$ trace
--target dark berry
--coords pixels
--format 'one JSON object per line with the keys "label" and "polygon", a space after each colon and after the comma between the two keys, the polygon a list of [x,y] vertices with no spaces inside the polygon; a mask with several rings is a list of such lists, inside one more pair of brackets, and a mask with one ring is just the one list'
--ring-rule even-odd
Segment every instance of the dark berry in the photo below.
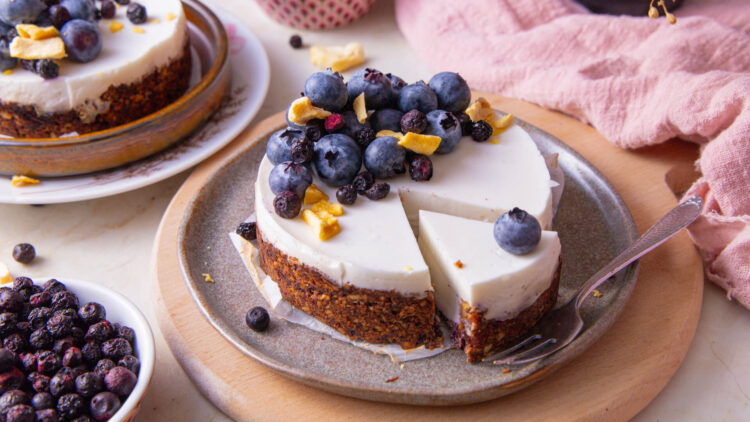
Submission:
{"label": "dark berry", "polygon": [[368,119],[361,123],[358,117],[354,111],[350,110],[347,110],[340,113],[343,117],[344,121],[344,126],[339,132],[351,138],[356,141],[356,139],[363,128],[372,128]]}
{"label": "dark berry", "polygon": [[138,358],[132,355],[126,355],[117,362],[117,365],[125,367],[132,371],[133,373],[138,374],[140,369],[140,362]]}
{"label": "dark berry", "polygon": [[105,19],[111,19],[115,16],[116,8],[114,2],[110,0],[103,0],[100,7],[101,17]]}
{"label": "dark berry", "polygon": [[126,367],[116,366],[108,370],[104,378],[104,382],[108,390],[120,396],[126,396],[130,394],[135,386],[137,379],[136,375]]}
{"label": "dark berry", "polygon": [[37,354],[37,372],[45,375],[52,376],[60,369],[62,365],[60,357],[56,354],[50,351],[42,351]]}
{"label": "dark berry", "polygon": [[397,94],[400,94],[401,89],[406,86],[407,86],[407,83],[401,78],[397,76],[390,73],[386,73],[386,77],[391,81],[392,86],[394,90]]}
{"label": "dark berry", "polygon": [[50,306],[53,311],[56,311],[69,308],[78,311],[79,303],[76,295],[71,292],[67,291],[61,291],[53,294],[51,301],[51,306]]}
{"label": "dark berry", "polygon": [[[16,277],[14,280],[12,290],[24,296],[23,292],[27,294],[25,294],[26,301],[31,296],[34,285],[31,279],[27,277]],[[22,245],[27,245],[29,244],[18,244],[14,249],[14,255],[17,248]],[[32,249],[33,249],[33,246],[29,245]]]}
{"label": "dark berry", "polygon": [[93,422],[93,419],[87,415],[83,415],[73,420],[72,422]]}
{"label": "dark berry", "polygon": [[302,39],[299,35],[295,34],[290,37],[289,42],[290,46],[295,49],[298,49],[302,47]]}
{"label": "dark berry", "polygon": [[6,413],[8,409],[16,405],[21,404],[29,404],[29,398],[27,394],[20,390],[14,389],[15,390],[10,390],[4,393],[0,397],[0,413]]}
{"label": "dark berry", "polygon": [[0,373],[0,393],[4,393],[7,391],[15,389],[21,389],[25,381],[23,372],[21,372],[18,368],[14,367],[7,371]]}
{"label": "dark berry", "polygon": [[61,417],[68,420],[74,419],[82,415],[86,410],[86,404],[83,398],[77,394],[73,393],[63,395],[58,400],[56,408]]}
{"label": "dark berry", "polygon": [[95,6],[94,2],[90,0],[61,0],[60,5],[66,8],[70,14],[71,18],[84,21],[95,21],[98,10]]}
{"label": "dark berry", "polygon": [[18,312],[22,310],[23,306],[23,300],[21,296],[16,292],[12,290],[8,289],[9,290],[2,290],[0,293],[0,311],[5,312]]}
{"label": "dark berry", "polygon": [[449,153],[455,149],[459,142],[462,136],[462,130],[457,118],[452,113],[442,110],[434,110],[426,115],[428,123],[428,126],[424,133],[431,135],[437,136],[441,138],[441,142],[435,153],[442,154]]}
{"label": "dark berry", "polygon": [[69,347],[64,353],[62,358],[62,362],[63,366],[73,368],[79,366],[83,362],[83,358],[82,353],[80,349],[76,347]]}
{"label": "dark berry", "polygon": [[361,167],[361,153],[360,149],[354,141],[349,137],[343,134],[330,134],[323,137],[315,144],[313,160],[319,176],[326,184],[332,187],[338,187],[350,183]]}
{"label": "dark berry", "polygon": [[23,1],[13,0],[4,0],[0,2],[0,21],[12,26],[20,24],[35,22],[40,14],[48,7],[42,0],[27,0]]}
{"label": "dark berry", "polygon": [[395,92],[392,85],[391,80],[379,71],[371,68],[365,68],[358,71],[353,74],[347,83],[348,99],[350,103],[364,91],[365,97],[365,101],[369,109],[378,109],[385,108],[392,104],[395,96]]}
{"label": "dark berry", "polygon": [[249,310],[246,315],[246,323],[252,330],[261,332],[264,331],[268,328],[270,321],[270,317],[266,309],[260,306],[256,306]]}
{"label": "dark berry", "polygon": [[54,61],[50,59],[42,59],[36,61],[35,66],[35,72],[40,76],[45,79],[53,79],[59,77],[59,65]]}
{"label": "dark berry", "polygon": [[62,283],[55,279],[51,279],[44,283],[43,290],[48,292],[53,295],[58,292],[67,291],[66,286]]}
{"label": "dark berry", "polygon": [[296,193],[289,191],[284,191],[275,196],[273,203],[276,214],[284,218],[294,218],[300,213],[302,202],[300,198]]}
{"label": "dark berry", "polygon": [[[51,318],[47,320],[46,329],[56,338],[62,338],[67,336],[70,334],[73,324],[73,320],[69,316],[61,314],[54,314]],[[54,307],[54,300],[53,305]]]}
{"label": "dark berry", "polygon": [[92,398],[90,404],[90,412],[92,417],[97,421],[104,421],[108,420],[118,411],[121,406],[121,402],[118,396],[110,392],[102,392]]}
{"label": "dark berry", "polygon": [[113,337],[115,334],[114,330],[110,322],[105,320],[92,325],[88,329],[84,337],[86,341],[95,341],[101,343]]}
{"label": "dark berry", "polygon": [[257,224],[254,220],[250,222],[244,222],[239,225],[236,230],[236,233],[246,240],[251,241],[256,240],[257,236]]}
{"label": "dark berry", "polygon": [[121,5],[128,5],[130,2],[130,0],[115,0],[115,2]]}
{"label": "dark berry", "polygon": [[304,94],[314,106],[333,112],[338,111],[346,106],[348,98],[347,88],[342,76],[339,73],[329,70],[321,72],[317,72],[308,77],[304,86]]}
{"label": "dark berry", "polygon": [[[37,372],[31,372],[27,378],[30,383],[33,390],[37,393],[48,393],[50,384],[50,377],[44,375]],[[36,406],[33,407],[37,408]]]}
{"label": "dark berry", "polygon": [[345,123],[344,119],[342,115],[337,113],[335,113],[330,115],[325,119],[324,124],[325,129],[328,133],[332,133],[340,131],[344,127]]}
{"label": "dark berry", "polygon": [[16,313],[11,312],[3,312],[0,316],[0,337],[5,337],[16,331],[16,326],[18,322]]}
{"label": "dark berry", "polygon": [[372,128],[368,127],[362,127],[357,133],[355,140],[358,146],[362,149],[366,149],[375,138],[376,134]]}
{"label": "dark berry", "polygon": [[338,188],[336,192],[336,196],[339,203],[346,205],[350,205],[354,204],[357,198],[357,191],[350,183],[349,185],[345,185]]}
{"label": "dark berry", "polygon": [[311,161],[313,154],[313,142],[303,138],[295,140],[291,146],[290,153],[292,160],[295,164],[305,164]]}
{"label": "dark berry", "polygon": [[368,171],[372,173],[376,179],[389,178],[405,172],[404,162],[406,155],[406,151],[402,146],[398,145],[398,139],[390,136],[376,138],[367,148],[364,155],[364,164]]}
{"label": "dark berry", "polygon": [[128,341],[122,338],[116,338],[105,341],[102,345],[102,353],[104,357],[111,360],[116,361],[120,359],[126,355],[134,353],[132,347]]}
{"label": "dark berry", "polygon": [[23,353],[19,355],[20,361],[20,366],[24,371],[29,372],[33,372],[37,370],[38,366],[38,361],[37,354],[33,352]]}
{"label": "dark berry", "polygon": [[[75,343],[72,337],[65,337],[55,341],[51,350],[61,356],[63,356],[66,351],[71,348],[75,346]],[[78,327],[74,327],[75,330]]]}
{"label": "dark berry", "polygon": [[88,398],[92,397],[104,389],[104,384],[102,378],[96,372],[87,372],[80,375],[75,379],[75,389],[77,393],[83,397]]}
{"label": "dark berry", "polygon": [[31,400],[31,404],[36,410],[51,409],[55,407],[55,402],[54,398],[50,393],[46,392],[39,392],[33,396]]}
{"label": "dark berry", "polygon": [[95,364],[94,368],[94,372],[100,376],[103,379],[109,371],[117,365],[112,361],[108,359],[101,359]]}
{"label": "dark berry", "polygon": [[388,183],[380,182],[374,184],[368,189],[365,192],[365,196],[371,200],[379,200],[385,198],[388,194],[390,190],[390,186]]}
{"label": "dark berry", "polygon": [[410,110],[403,115],[400,122],[400,128],[401,132],[405,134],[408,132],[418,133],[422,133],[427,127],[428,123],[426,117],[424,113],[418,110]]}
{"label": "dark berry", "polygon": [[305,135],[302,131],[288,128],[274,132],[269,138],[266,148],[266,155],[273,164],[277,165],[283,162],[293,161],[290,152],[292,143],[297,139],[302,139]]}
{"label": "dark berry", "polygon": [[383,109],[377,110],[369,117],[369,121],[372,128],[376,133],[382,130],[390,130],[396,132],[401,131],[401,119],[404,113],[399,110],[386,108],[388,109]]}
{"label": "dark berry", "polygon": [[[26,70],[33,73],[36,72],[35,63],[36,65],[35,60],[20,60],[21,67]],[[18,33],[13,36],[18,36]]]}
{"label": "dark berry", "polygon": [[29,339],[29,345],[35,349],[51,349],[54,342],[53,336],[44,328],[40,328],[31,333]]}
{"label": "dark berry", "polygon": [[98,342],[90,341],[85,344],[81,349],[82,356],[85,362],[86,362],[90,365],[96,364],[102,357],[101,346]]}
{"label": "dark berry", "polygon": [[64,394],[75,392],[75,378],[73,378],[71,373],[70,368],[63,368],[59,371],[50,379],[49,388],[49,392],[54,396],[60,396]]}
{"label": "dark berry", "polygon": [[106,312],[105,308],[101,305],[95,302],[89,302],[82,306],[78,310],[78,317],[80,318],[81,322],[87,325],[91,325],[106,319]]}
{"label": "dark berry", "polygon": [[19,333],[13,333],[5,338],[3,342],[3,347],[8,349],[12,351],[17,354],[19,354],[26,350],[27,344],[23,336]]}
{"label": "dark berry", "polygon": [[17,362],[17,355],[10,350],[4,348],[0,348],[0,373],[5,372],[9,370],[14,367]]}
{"label": "dark berry", "polygon": [[37,422],[59,422],[60,420],[59,416],[56,410],[52,408],[47,408],[40,410],[36,410],[35,415],[36,419],[34,420]]}
{"label": "dark berry", "polygon": [[415,109],[420,111],[425,114],[438,108],[438,100],[436,95],[431,88],[421,81],[407,86],[401,89],[398,102],[400,110],[406,113],[407,112]]}
{"label": "dark berry", "polygon": [[278,194],[284,191],[291,191],[297,194],[299,198],[304,198],[306,190],[312,183],[313,179],[312,173],[307,166],[289,161],[275,165],[269,175],[268,180],[271,190],[274,194]]}
{"label": "dark berry", "polygon": [[47,307],[51,302],[51,294],[46,291],[41,291],[43,292],[36,293],[30,296],[29,301],[32,307],[37,308],[43,307]]}
{"label": "dark berry", "polygon": [[433,168],[432,161],[426,156],[421,155],[417,155],[410,161],[409,166],[409,173],[412,180],[419,181],[426,181],[430,180],[433,174]]}
{"label": "dark berry", "polygon": [[[78,62],[89,62],[98,57],[102,49],[102,39],[95,23],[80,19],[72,19],[64,24],[60,31],[61,38],[62,38],[66,48],[66,52],[69,58]],[[72,11],[70,15],[74,15]]]}
{"label": "dark berry", "polygon": [[116,336],[122,338],[123,338],[128,341],[131,345],[135,344],[135,333],[133,329],[127,326],[119,326],[116,331]]}
{"label": "dark berry", "polygon": [[479,120],[473,124],[471,132],[471,138],[475,141],[479,142],[483,142],[489,139],[492,134],[493,130],[492,126],[484,120]]}
{"label": "dark berry", "polygon": [[512,210],[501,215],[494,224],[493,231],[495,239],[500,247],[511,254],[520,255],[526,254],[534,250],[537,246],[541,238],[541,226],[535,217],[518,208],[513,208]]}
{"label": "dark berry", "polygon": [[454,113],[462,113],[469,105],[471,97],[471,92],[467,83],[459,74],[451,72],[442,72],[433,76],[430,80],[428,85],[433,90],[437,97],[439,109]]}
{"label": "dark berry", "polygon": [[461,127],[462,132],[462,136],[471,136],[471,132],[473,127],[473,123],[469,115],[463,112],[458,114],[454,114],[458,120]]}
{"label": "dark berry", "polygon": [[358,192],[362,194],[368,189],[375,183],[375,179],[372,173],[366,170],[363,170],[356,175],[351,184],[354,189]]}
{"label": "dark berry", "polygon": [[8,409],[5,415],[5,422],[34,422],[35,418],[35,413],[34,409],[30,406],[25,404],[20,404],[12,407]]}
{"label": "dark berry", "polygon": [[138,3],[131,3],[127,9],[127,16],[130,21],[134,24],[141,24],[146,22],[147,18],[147,13],[146,8],[142,5]]}
{"label": "dark berry", "polygon": [[323,135],[324,127],[324,121],[320,119],[312,119],[307,122],[304,128],[304,137],[309,140],[313,142],[317,142]]}
{"label": "dark berry", "polygon": [[52,24],[59,30],[67,21],[71,20],[71,16],[69,12],[65,7],[58,5],[54,5],[49,8],[49,13]]}
{"label": "dark berry", "polygon": [[48,319],[52,317],[53,313],[51,309],[47,307],[41,307],[32,309],[27,317],[27,319],[33,329],[37,329],[45,327]]}

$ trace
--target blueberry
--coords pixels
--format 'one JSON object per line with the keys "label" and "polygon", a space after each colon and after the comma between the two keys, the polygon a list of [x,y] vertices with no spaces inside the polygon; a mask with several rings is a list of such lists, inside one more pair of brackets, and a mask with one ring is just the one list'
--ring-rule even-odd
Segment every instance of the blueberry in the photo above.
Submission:
{"label": "blueberry", "polygon": [[469,105],[471,97],[471,92],[467,83],[459,74],[451,72],[442,72],[433,76],[429,82],[429,86],[436,94],[438,101],[438,107],[443,110],[449,111],[455,113],[462,113]]}
{"label": "blueberry", "polygon": [[401,90],[398,103],[401,111],[406,112],[416,109],[426,114],[438,108],[438,100],[436,95],[431,88],[421,81],[414,84],[408,85]]}
{"label": "blueberry", "polygon": [[407,112],[403,116],[400,122],[400,126],[401,132],[405,134],[409,132],[420,133],[424,132],[428,125],[428,122],[425,114],[420,111],[415,109]]}
{"label": "blueberry", "polygon": [[60,416],[65,420],[72,420],[84,414],[86,407],[85,400],[77,394],[73,393],[62,395],[58,400],[56,408]]}
{"label": "blueberry", "polygon": [[63,25],[67,22],[72,19],[71,15],[65,7],[58,5],[52,5],[49,10],[50,19],[52,23],[56,28],[61,29]]}
{"label": "blueberry", "polygon": [[38,410],[35,413],[35,422],[56,422],[60,421],[59,415],[55,409],[49,408]]}
{"label": "blueberry", "polygon": [[12,368],[16,364],[17,360],[16,354],[9,350],[0,347],[0,373],[6,372]]}
{"label": "blueberry", "polygon": [[29,398],[27,394],[20,390],[15,389],[7,391],[0,396],[0,413],[6,413],[8,409],[16,405],[21,404],[29,404]]}
{"label": "blueberry", "polygon": [[290,154],[292,157],[292,161],[297,164],[305,164],[310,162],[312,158],[313,150],[313,142],[303,138],[294,141],[292,145],[290,150]]}
{"label": "blueberry", "polygon": [[73,60],[80,62],[89,62],[95,59],[100,53],[102,49],[102,40],[96,25],[88,21],[79,19],[73,19],[64,24],[60,32],[68,55]]}
{"label": "blueberry", "polygon": [[94,21],[96,16],[97,9],[93,1],[94,0],[61,0],[60,5],[66,8],[73,20],[78,19],[88,21]]}
{"label": "blueberry", "polygon": [[41,0],[0,0],[0,20],[9,25],[14,26],[19,24],[35,22],[40,14],[47,8],[46,4]]}
{"label": "blueberry", "polygon": [[382,130],[389,130],[399,132],[400,130],[400,121],[403,115],[401,111],[394,109],[387,108],[383,109],[377,110],[370,116],[369,121],[371,126],[376,133]]}
{"label": "blueberry", "polygon": [[368,199],[373,200],[378,200],[382,199],[386,197],[390,191],[390,184],[383,182],[373,184],[369,189],[366,190],[364,194]]}
{"label": "blueberry", "polygon": [[270,321],[270,317],[266,309],[260,306],[256,306],[249,310],[246,315],[246,324],[252,329],[259,332],[264,331],[268,328]]}
{"label": "blueberry", "polygon": [[35,73],[45,79],[53,79],[59,77],[59,65],[54,61],[50,59],[40,59],[35,62],[35,68],[34,66]]}
{"label": "blueberry", "polygon": [[289,42],[290,46],[295,49],[297,49],[301,48],[303,44],[301,36],[297,34],[295,34],[290,37]]}
{"label": "blueberry", "polygon": [[114,361],[116,361],[120,359],[126,355],[134,353],[132,347],[128,341],[122,338],[116,338],[105,341],[102,345],[102,353],[104,357]]}
{"label": "blueberry", "polygon": [[18,63],[18,59],[14,58],[10,56],[9,45],[8,41],[4,38],[0,38],[0,71],[4,71],[10,69],[12,69],[16,67]]}
{"label": "blueberry", "polygon": [[273,202],[274,210],[280,217],[289,219],[297,217],[301,211],[302,201],[298,195],[291,191],[282,191],[275,197]]}
{"label": "blueberry", "polygon": [[107,421],[118,411],[121,406],[120,399],[114,394],[110,392],[103,392],[96,395],[91,399],[90,408],[91,416],[97,421]]}
{"label": "blueberry", "polygon": [[493,231],[495,239],[500,247],[511,254],[520,255],[526,254],[534,250],[537,246],[541,238],[541,226],[535,217],[518,208],[513,208],[512,210],[501,215],[494,224]]}
{"label": "blueberry", "polygon": [[89,302],[81,306],[78,310],[78,315],[82,322],[87,325],[91,325],[99,322],[106,319],[106,311],[104,307],[100,304],[95,302]]}
{"label": "blueberry", "polygon": [[292,161],[290,150],[294,140],[304,138],[304,134],[302,131],[290,128],[286,128],[273,133],[269,139],[266,148],[266,154],[271,162],[275,165],[287,161]]}
{"label": "blueberry", "polygon": [[377,178],[389,178],[405,172],[404,162],[406,154],[406,150],[398,144],[398,139],[391,136],[376,138],[367,148],[364,155],[364,163],[366,168]]}
{"label": "blueberry", "polygon": [[317,142],[323,135],[324,124],[321,119],[311,119],[306,123],[303,131],[305,138],[313,142]]}
{"label": "blueberry", "polygon": [[315,145],[313,161],[317,170],[318,174],[323,181],[330,186],[337,187],[350,183],[360,169],[362,162],[360,149],[351,137],[341,134],[330,134],[321,138]]}
{"label": "blueberry", "polygon": [[489,139],[492,134],[493,130],[492,126],[487,122],[483,120],[479,120],[473,124],[471,132],[471,137],[474,141],[479,142],[483,142]]}
{"label": "blueberry", "polygon": [[127,9],[126,15],[129,20],[134,24],[141,24],[146,22],[147,18],[147,12],[146,8],[142,5],[138,3],[130,3]]}
{"label": "blueberry", "polygon": [[76,377],[74,383],[75,391],[83,397],[88,398],[93,396],[102,391],[104,387],[102,378],[94,372],[86,372]]}
{"label": "blueberry", "polygon": [[351,184],[354,189],[358,192],[362,194],[368,189],[375,183],[375,179],[372,173],[366,170],[363,170],[356,175]]}
{"label": "blueberry", "polygon": [[458,144],[462,135],[461,127],[457,118],[452,113],[442,110],[434,110],[427,114],[428,126],[424,133],[441,137],[441,142],[435,153],[441,154],[450,153]]}
{"label": "blueberry", "polygon": [[55,406],[55,402],[54,398],[50,393],[46,392],[41,392],[34,395],[31,400],[31,404],[35,409],[39,410],[46,409],[50,409]]}
{"label": "blueberry", "polygon": [[32,244],[26,243],[21,243],[14,246],[12,255],[15,260],[20,263],[25,264],[29,263],[36,257],[36,253],[34,248]]}
{"label": "blueberry", "polygon": [[365,93],[365,102],[368,109],[378,109],[387,107],[392,104],[395,94],[390,79],[381,72],[375,69],[365,68],[354,73],[348,82],[347,87],[349,101],[350,103],[363,92]]}
{"label": "blueberry", "polygon": [[426,156],[422,155],[418,155],[410,160],[409,165],[409,173],[412,180],[419,181],[427,181],[431,179],[433,174],[433,166],[431,160]]}
{"label": "blueberry", "polygon": [[336,197],[339,203],[346,205],[350,205],[354,204],[357,198],[357,190],[350,184],[339,187],[336,192]]}
{"label": "blueberry", "polygon": [[116,365],[125,367],[132,371],[133,373],[138,374],[140,367],[140,362],[138,358],[132,355],[125,355],[119,360]]}
{"label": "blueberry", "polygon": [[391,82],[394,91],[396,95],[400,94],[401,89],[407,85],[407,83],[401,78],[397,76],[387,72],[386,76]]}
{"label": "blueberry", "polygon": [[304,198],[306,189],[312,184],[313,179],[312,174],[306,166],[287,161],[276,165],[269,174],[269,182],[271,189],[274,194],[278,194],[284,191],[291,191],[297,194],[300,198]]}
{"label": "blueberry", "polygon": [[104,382],[107,389],[108,390],[120,396],[125,396],[130,394],[135,386],[137,379],[136,375],[133,372],[126,368],[121,366],[116,366],[108,370],[104,378]]}
{"label": "blueberry", "polygon": [[246,240],[251,241],[256,240],[257,236],[257,230],[256,232],[257,224],[254,220],[250,222],[244,222],[240,224],[237,228],[235,232],[239,235]]}
{"label": "blueberry", "polygon": [[367,119],[364,123],[360,123],[356,115],[353,111],[345,111],[341,114],[344,119],[344,127],[340,129],[340,133],[344,134],[354,140],[358,138],[361,131],[365,129],[371,129],[371,125]]}
{"label": "blueberry", "polygon": [[18,404],[8,409],[5,415],[5,422],[33,422],[35,419],[35,413],[32,407],[28,405],[22,404]]}
{"label": "blueberry", "polygon": [[313,105],[329,111],[338,111],[346,105],[348,97],[347,88],[342,76],[338,73],[334,73],[330,69],[324,72],[318,72],[311,75],[306,81],[304,87],[304,93],[310,100]]}
{"label": "blueberry", "polygon": [[105,19],[110,19],[114,18],[116,11],[116,7],[113,1],[109,0],[103,0],[100,7],[101,17]]}

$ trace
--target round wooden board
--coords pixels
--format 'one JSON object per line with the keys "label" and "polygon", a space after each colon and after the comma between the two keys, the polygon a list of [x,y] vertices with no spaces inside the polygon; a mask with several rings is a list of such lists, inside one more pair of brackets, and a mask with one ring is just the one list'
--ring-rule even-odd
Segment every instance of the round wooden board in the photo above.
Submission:
{"label": "round wooden board", "polygon": [[[280,113],[246,130],[231,144],[196,169],[175,195],[162,220],[155,241],[152,263],[153,292],[160,328],[175,357],[204,395],[229,416],[237,420],[374,420],[437,420],[458,418],[475,421],[592,420],[626,420],[634,416],[654,398],[675,372],[685,355],[695,332],[702,302],[703,282],[702,262],[687,234],[683,232],[642,259],[639,280],[623,313],[608,332],[587,351],[544,380],[518,393],[488,402],[466,406],[432,408],[371,402],[335,395],[290,380],[257,363],[235,348],[210,325],[193,301],[183,280],[177,257],[177,231],[188,203],[218,166],[248,145],[258,135],[277,125],[284,116]],[[684,188],[693,174],[690,170],[698,149],[688,143],[674,142],[633,152],[622,150],[610,144],[592,128],[574,119],[521,101],[482,93],[498,109],[512,113],[557,137],[578,151],[608,178],[628,205],[641,233],[678,202],[672,190]]]}

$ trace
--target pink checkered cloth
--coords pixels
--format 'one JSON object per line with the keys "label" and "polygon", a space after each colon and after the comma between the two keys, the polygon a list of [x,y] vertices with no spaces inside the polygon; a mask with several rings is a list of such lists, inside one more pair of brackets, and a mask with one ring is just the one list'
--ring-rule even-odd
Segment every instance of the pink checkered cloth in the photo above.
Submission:
{"label": "pink checkered cloth", "polygon": [[616,17],[591,14],[572,0],[497,0],[475,1],[436,0],[396,0],[396,15],[401,31],[414,48],[435,71],[450,70],[460,72],[473,88],[522,99],[572,115],[592,125],[610,141],[623,148],[635,148],[659,143],[675,137],[701,144],[702,153],[698,166],[703,176],[692,186],[686,195],[701,194],[705,200],[703,214],[688,231],[704,257],[707,277],[728,291],[728,295],[750,309],[750,0],[687,0],[676,13],[678,24],[670,25],[662,18],[654,20],[645,17]]}

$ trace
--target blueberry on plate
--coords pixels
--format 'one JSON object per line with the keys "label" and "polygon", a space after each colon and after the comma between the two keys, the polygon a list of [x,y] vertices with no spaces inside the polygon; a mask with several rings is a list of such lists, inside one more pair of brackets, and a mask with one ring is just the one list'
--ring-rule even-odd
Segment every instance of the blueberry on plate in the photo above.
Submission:
{"label": "blueberry on plate", "polygon": [[467,83],[459,74],[452,72],[442,72],[433,76],[429,82],[429,85],[437,96],[439,109],[457,113],[463,112],[469,105],[471,97],[471,92]]}
{"label": "blueberry on plate", "polygon": [[401,111],[394,109],[387,108],[383,109],[377,110],[370,116],[369,121],[371,126],[376,133],[382,130],[389,130],[399,132],[400,130],[400,121],[403,115]]}
{"label": "blueberry on plate", "polygon": [[406,150],[398,144],[398,139],[391,136],[377,138],[370,143],[365,152],[364,157],[364,164],[368,171],[372,173],[375,177],[380,179],[393,177],[397,174],[401,174],[405,172],[405,167],[404,163],[406,156]]}
{"label": "blueberry on plate", "polygon": [[298,129],[286,128],[273,133],[269,138],[266,148],[266,154],[270,161],[275,165],[286,161],[292,161],[291,153],[290,152],[292,143],[296,140],[304,138],[304,133]]}
{"label": "blueberry on plate", "polygon": [[312,74],[306,81],[304,87],[304,93],[310,100],[313,105],[329,111],[338,111],[346,105],[348,97],[347,88],[340,73],[335,73],[329,70]]}
{"label": "blueberry on plate", "polygon": [[360,149],[352,138],[343,134],[338,133],[324,136],[315,144],[313,161],[320,177],[327,185],[334,187],[339,187],[350,183],[359,171],[362,163]]}
{"label": "blueberry on plate", "polygon": [[388,107],[396,96],[390,79],[381,72],[370,68],[360,69],[360,70],[353,74],[347,84],[348,98],[350,103],[363,92],[365,93],[365,102],[368,109],[378,109]]}
{"label": "blueberry on plate", "polygon": [[259,332],[264,331],[268,328],[270,321],[270,317],[268,311],[264,308],[260,306],[256,306],[249,310],[246,315],[246,323],[248,327],[254,330]]}
{"label": "blueberry on plate", "polygon": [[60,32],[68,55],[72,59],[79,62],[89,62],[95,59],[100,53],[102,49],[102,40],[96,25],[88,21],[80,19],[73,19],[64,24]]}
{"label": "blueberry on plate", "polygon": [[66,8],[72,19],[78,19],[90,21],[95,21],[97,9],[93,1],[94,0],[61,0],[60,5]]}
{"label": "blueberry on plate", "polygon": [[431,88],[421,81],[417,82],[417,83],[409,85],[401,89],[399,100],[399,108],[404,112],[416,109],[426,114],[438,108],[438,100],[436,95]]}
{"label": "blueberry on plate", "polygon": [[35,22],[40,14],[48,7],[42,0],[0,0],[0,20],[9,25],[14,26],[19,24]]}
{"label": "blueberry on plate", "polygon": [[271,171],[269,175],[269,182],[271,189],[274,194],[278,194],[284,191],[291,191],[297,194],[300,198],[304,198],[305,190],[309,187],[313,180],[311,171],[305,166],[288,161],[277,164]]}
{"label": "blueberry on plate", "polygon": [[441,142],[435,153],[442,154],[449,153],[455,149],[461,139],[462,133],[461,127],[457,118],[450,112],[442,110],[435,110],[430,112],[426,115],[428,123],[427,128],[424,133],[441,137]]}
{"label": "blueberry on plate", "polygon": [[496,221],[493,228],[493,233],[496,241],[500,247],[511,254],[520,255],[526,254],[534,250],[540,242],[541,236],[541,227],[536,218],[520,208],[513,208],[512,210],[501,215]]}

